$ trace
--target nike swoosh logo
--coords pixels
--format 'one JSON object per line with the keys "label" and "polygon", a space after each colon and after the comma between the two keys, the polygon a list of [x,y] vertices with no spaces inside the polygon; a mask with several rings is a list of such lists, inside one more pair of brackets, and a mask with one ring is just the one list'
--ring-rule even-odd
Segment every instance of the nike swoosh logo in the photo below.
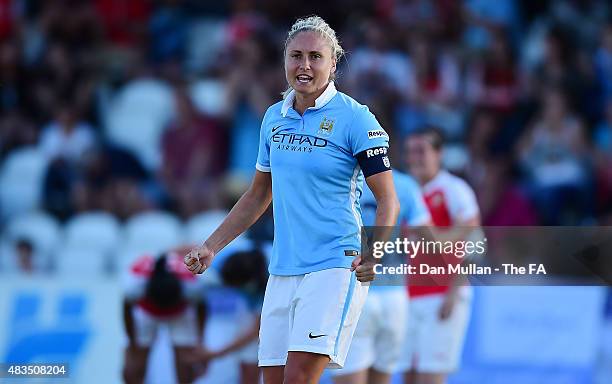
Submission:
{"label": "nike swoosh logo", "polygon": [[277,126],[272,128],[272,133],[273,133],[279,128],[283,126],[281,125]]}
{"label": "nike swoosh logo", "polygon": [[312,339],[318,338],[321,337],[326,336],[325,334],[317,335],[312,335],[312,332],[309,333],[309,338]]}

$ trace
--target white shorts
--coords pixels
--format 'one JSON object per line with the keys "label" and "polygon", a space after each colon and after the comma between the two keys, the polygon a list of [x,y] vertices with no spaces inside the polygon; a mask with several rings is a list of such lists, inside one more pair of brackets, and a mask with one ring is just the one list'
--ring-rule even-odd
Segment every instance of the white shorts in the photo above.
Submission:
{"label": "white shorts", "polygon": [[367,369],[371,367],[380,372],[392,374],[395,370],[401,356],[406,328],[406,320],[408,312],[408,297],[404,288],[394,289],[386,286],[370,290],[355,332],[343,369],[330,372],[333,376],[342,375],[347,375]]}
{"label": "white shorts", "polygon": [[193,307],[189,307],[180,314],[173,317],[164,318],[153,316],[136,305],[133,310],[135,334],[137,344],[142,347],[152,347],[160,327],[167,327],[169,336],[173,346],[195,346],[198,342],[197,316]]}
{"label": "white shorts", "polygon": [[399,368],[400,371],[416,370],[421,373],[449,373],[455,371],[459,366],[466,332],[469,321],[471,308],[471,289],[461,289],[458,299],[449,318],[442,321],[439,317],[439,311],[444,299],[444,294],[436,294],[410,298],[410,309],[408,317],[406,339]]}
{"label": "white shorts", "polygon": [[363,284],[356,280],[355,274],[344,268],[333,268],[295,276],[283,276],[271,275],[268,281],[262,311],[259,352],[259,366],[278,366],[285,365],[289,351],[300,351],[328,355],[331,360],[327,368],[341,368],[344,364],[345,358],[367,294],[369,284]]}

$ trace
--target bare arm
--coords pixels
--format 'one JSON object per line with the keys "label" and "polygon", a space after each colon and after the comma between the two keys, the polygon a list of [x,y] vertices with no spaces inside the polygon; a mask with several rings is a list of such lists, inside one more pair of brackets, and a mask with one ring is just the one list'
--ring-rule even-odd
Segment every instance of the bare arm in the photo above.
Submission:
{"label": "bare arm", "polygon": [[212,352],[212,358],[216,358],[221,357],[225,355],[240,349],[252,342],[257,340],[259,332],[260,326],[260,316],[257,316],[256,320],[248,331],[220,350],[218,351]]}
{"label": "bare arm", "polygon": [[134,321],[132,311],[133,306],[132,302],[127,300],[123,300],[123,320],[125,329],[130,345],[135,345],[135,336]]}
{"label": "bare arm", "polygon": [[265,211],[268,207],[272,199],[272,187],[271,174],[265,172],[257,171],[249,188],[241,197],[221,224],[202,245],[191,250],[191,252],[185,256],[185,263],[188,269],[195,274],[201,274],[210,266],[215,255],[217,253],[238,236],[249,228]]}
{"label": "bare arm", "polygon": [[373,193],[376,200],[377,207],[376,211],[375,226],[380,227],[391,227],[396,224],[400,208],[400,205],[396,193],[392,175],[392,171],[386,171],[371,176],[366,179],[366,183]]}
{"label": "bare arm", "polygon": [[[389,237],[396,223],[400,208],[400,205],[396,194],[391,170],[369,176],[366,180],[367,184],[373,193],[377,204],[375,223],[375,228],[373,232],[371,241],[386,241]],[[369,255],[364,255],[355,259],[352,264],[352,270],[356,270],[358,280],[362,282],[370,281],[374,279],[373,264],[375,260]]]}
{"label": "bare arm", "polygon": [[[434,238],[438,241],[450,241],[452,242],[464,240],[474,231],[480,227],[480,216],[476,216],[472,218],[458,222],[453,228],[447,231],[441,231],[434,227],[429,228],[432,230]],[[451,278],[449,289],[439,311],[439,319],[444,320],[450,317],[457,299],[458,299],[459,289],[462,286],[469,285],[469,281],[465,275],[458,275]]]}
{"label": "bare arm", "polygon": [[272,199],[272,189],[271,174],[257,170],[249,189],[245,192],[221,224],[205,242],[208,247],[215,253],[222,249],[239,235],[248,229],[267,209]]}
{"label": "bare arm", "polygon": [[198,333],[199,341],[199,346],[205,345],[204,344],[205,326],[207,318],[208,312],[206,304],[203,302],[198,302],[196,306],[197,318]]}
{"label": "bare arm", "polygon": [[454,242],[463,240],[477,228],[480,227],[480,219],[479,215],[474,217],[466,220],[461,221],[454,225],[450,228],[445,228],[442,230],[439,228],[434,226],[429,228],[432,233],[432,237],[437,241],[445,242],[446,241]]}

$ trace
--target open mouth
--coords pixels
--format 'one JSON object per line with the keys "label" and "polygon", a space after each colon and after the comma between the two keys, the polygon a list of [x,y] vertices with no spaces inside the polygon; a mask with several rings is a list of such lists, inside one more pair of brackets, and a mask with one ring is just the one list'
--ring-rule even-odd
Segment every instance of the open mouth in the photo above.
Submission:
{"label": "open mouth", "polygon": [[307,84],[313,80],[313,76],[312,78],[311,76],[302,74],[303,75],[298,75],[296,78],[297,82],[301,84]]}

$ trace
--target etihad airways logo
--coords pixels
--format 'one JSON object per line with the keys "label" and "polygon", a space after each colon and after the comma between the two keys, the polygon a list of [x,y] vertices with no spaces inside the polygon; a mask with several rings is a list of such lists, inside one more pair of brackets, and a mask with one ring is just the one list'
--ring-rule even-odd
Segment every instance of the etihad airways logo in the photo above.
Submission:
{"label": "etihad airways logo", "polygon": [[327,146],[328,141],[325,139],[300,134],[290,133],[278,133],[272,136],[272,142],[278,143],[277,150],[287,150],[297,152],[304,152],[311,153],[314,148],[322,148]]}

